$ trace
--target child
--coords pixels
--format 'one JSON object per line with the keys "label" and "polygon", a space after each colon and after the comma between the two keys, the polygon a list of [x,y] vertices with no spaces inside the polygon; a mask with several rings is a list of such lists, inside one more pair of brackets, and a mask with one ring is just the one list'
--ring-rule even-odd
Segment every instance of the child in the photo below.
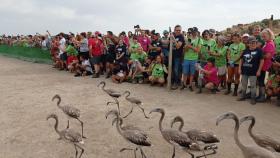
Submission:
{"label": "child", "polygon": [[212,93],[216,93],[218,90],[217,88],[219,84],[218,74],[218,70],[215,65],[215,58],[211,57],[210,56],[207,60],[207,64],[206,64],[203,69],[200,65],[197,66],[199,71],[199,77],[198,81],[199,91],[197,92],[198,94],[202,93],[202,89],[204,85],[207,89],[211,90]]}
{"label": "child", "polygon": [[78,51],[74,48],[73,44],[69,44],[66,49],[67,55],[68,55],[67,62],[67,67],[70,72],[73,73],[77,70],[75,70],[76,68],[77,63],[78,65],[78,57],[77,59]]}
{"label": "child", "polygon": [[150,83],[151,81],[151,85],[153,85],[157,83],[159,83],[161,87],[162,86],[163,86],[165,82],[164,74],[168,72],[165,65],[164,66],[162,58],[159,54],[156,58],[156,59],[155,63],[151,64],[150,68],[151,76],[149,78]]}
{"label": "child", "polygon": [[144,72],[144,70],[142,66],[142,65],[145,61],[147,57],[147,56],[146,52],[144,52],[142,47],[140,46],[135,53],[132,53],[130,57],[131,60],[129,61],[130,67],[129,75],[128,76],[132,79],[133,83],[136,83],[135,76],[143,72]]}
{"label": "child", "polygon": [[262,50],[256,47],[258,42],[256,38],[252,36],[253,37],[249,37],[248,42],[249,48],[246,49],[242,54],[239,66],[239,72],[242,76],[242,94],[241,98],[238,99],[238,101],[244,101],[246,98],[246,92],[247,88],[248,80],[250,81],[251,103],[253,105],[257,104],[256,103],[256,87],[257,77],[260,76],[262,67],[264,62]]}
{"label": "child", "polygon": [[123,63],[118,63],[117,61],[114,65],[114,66],[113,72],[112,79],[113,82],[118,84],[119,83],[123,83],[121,82],[125,81],[126,77],[128,71],[127,64]]}
{"label": "child", "polygon": [[93,71],[90,63],[88,59],[82,55],[80,57],[81,64],[78,64],[77,67],[75,77],[84,76],[88,76],[93,74]]}
{"label": "child", "polygon": [[280,73],[276,73],[278,74],[273,74],[269,76],[266,86],[266,91],[267,99],[269,99],[274,96],[278,96],[280,91],[279,82],[280,84]]}

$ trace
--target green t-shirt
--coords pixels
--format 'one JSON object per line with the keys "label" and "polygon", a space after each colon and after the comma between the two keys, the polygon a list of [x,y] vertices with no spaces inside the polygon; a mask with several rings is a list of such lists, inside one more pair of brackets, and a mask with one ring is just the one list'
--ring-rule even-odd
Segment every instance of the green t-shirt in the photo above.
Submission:
{"label": "green t-shirt", "polygon": [[239,58],[242,53],[246,48],[245,44],[241,42],[241,43],[238,44],[234,43],[230,45],[229,49],[230,53],[229,51],[230,55],[230,60],[234,62],[238,59],[239,59]]}
{"label": "green t-shirt", "polygon": [[164,77],[164,69],[165,65],[161,64],[153,64],[152,67],[152,75],[153,77],[162,78]]}
{"label": "green t-shirt", "polygon": [[131,60],[135,61],[139,61],[140,63],[144,63],[147,56],[147,53],[143,51],[140,55],[140,53],[132,53],[130,57]]}
{"label": "green t-shirt", "polygon": [[276,79],[276,75],[274,73],[272,76],[271,74],[268,78],[268,82],[271,82],[271,86],[274,88],[277,88],[279,84]]}
{"label": "green t-shirt", "polygon": [[[196,52],[192,49],[188,49],[184,54],[184,60],[198,60],[198,53]],[[194,38],[196,39],[192,39],[191,43],[193,47],[197,47],[200,46],[200,48],[203,44],[203,40],[200,38]]]}
{"label": "green t-shirt", "polygon": [[215,64],[217,67],[221,67],[226,65],[227,63],[226,59],[228,47],[226,46],[220,47],[216,46],[214,49],[215,53],[219,54],[219,56],[215,56]]}
{"label": "green t-shirt", "polygon": [[[131,42],[130,45],[129,49],[130,47],[130,49],[134,49],[134,50],[139,48],[140,46],[140,44],[138,43]],[[130,52],[132,54],[137,52]]]}
{"label": "green t-shirt", "polygon": [[280,36],[277,36],[274,41],[276,46],[276,54],[279,55],[280,55]]}
{"label": "green t-shirt", "polygon": [[200,59],[200,61],[207,61],[207,60],[210,56],[208,52],[208,47],[210,47],[210,51],[214,51],[214,49],[216,45],[216,41],[214,39],[211,39],[207,40],[203,40],[203,44],[201,48]]}
{"label": "green t-shirt", "polygon": [[257,41],[260,43],[261,43],[262,47],[265,43],[265,42],[261,37],[259,34],[258,36],[256,36]]}
{"label": "green t-shirt", "polygon": [[67,54],[77,56],[78,55],[78,51],[71,45],[68,45],[68,47],[66,49]]}

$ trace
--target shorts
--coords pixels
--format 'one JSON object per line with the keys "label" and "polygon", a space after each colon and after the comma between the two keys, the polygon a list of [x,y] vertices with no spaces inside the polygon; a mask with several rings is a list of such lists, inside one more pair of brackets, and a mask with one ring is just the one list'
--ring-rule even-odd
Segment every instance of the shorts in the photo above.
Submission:
{"label": "shorts", "polygon": [[64,53],[60,54],[59,58],[61,59],[59,60],[66,61],[67,61],[67,53]]}
{"label": "shorts", "polygon": [[102,56],[94,56],[90,59],[91,65],[93,65],[100,64],[102,61]]}
{"label": "shorts", "polygon": [[225,66],[220,66],[222,67],[218,67],[218,76],[222,76],[227,74],[227,67]]}
{"label": "shorts", "polygon": [[105,61],[110,63],[114,63],[115,57],[113,54],[108,53],[107,55],[106,53],[105,60]]}
{"label": "shorts", "polygon": [[182,63],[183,70],[183,74],[186,75],[194,75],[196,71],[196,65],[197,61],[195,60],[184,60],[183,65]]}

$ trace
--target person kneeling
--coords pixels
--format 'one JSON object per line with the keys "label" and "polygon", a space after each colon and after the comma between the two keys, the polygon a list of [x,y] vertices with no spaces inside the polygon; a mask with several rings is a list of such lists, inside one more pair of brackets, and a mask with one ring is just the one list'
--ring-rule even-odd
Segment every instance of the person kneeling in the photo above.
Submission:
{"label": "person kneeling", "polygon": [[208,57],[207,63],[203,69],[200,65],[198,66],[199,72],[199,77],[198,81],[199,91],[196,93],[202,93],[202,90],[203,86],[207,89],[211,90],[212,93],[216,93],[218,90],[217,88],[219,84],[218,74],[218,70],[215,66],[215,58],[210,57],[209,59]]}
{"label": "person kneeling", "polygon": [[246,100],[246,92],[248,83],[248,79],[250,82],[251,102],[252,106],[256,104],[256,87],[257,77],[261,75],[261,72],[264,61],[263,56],[262,50],[256,47],[258,42],[255,37],[249,37],[249,41],[248,39],[249,44],[249,48],[248,48],[242,53],[240,62],[239,67],[239,72],[242,76],[242,95],[238,100],[238,101],[242,101]]}
{"label": "person kneeling", "polygon": [[113,72],[112,70],[113,75],[112,76],[112,80],[113,82],[119,84],[117,83],[121,83],[125,81],[127,74],[128,70],[127,66],[128,67],[126,63],[119,62],[121,63],[116,62],[114,65]]}
{"label": "person kneeling", "polygon": [[280,73],[276,73],[278,74],[273,74],[268,77],[268,80],[266,86],[266,92],[267,98],[269,101],[271,97],[277,96],[277,105],[280,106],[280,86],[279,88],[280,82]]}
{"label": "person kneeling", "polygon": [[88,59],[85,58],[87,57],[81,56],[80,57],[81,64],[77,65],[77,67],[75,77],[82,76],[88,76],[93,74],[93,71],[90,63]]}
{"label": "person kneeling", "polygon": [[159,86],[163,86],[165,82],[164,73],[168,73],[168,72],[165,65],[163,63],[162,58],[161,56],[157,56],[156,59],[155,63],[151,64],[150,68],[151,76],[149,78],[150,83],[151,81],[151,85],[157,84],[157,83],[161,85]]}

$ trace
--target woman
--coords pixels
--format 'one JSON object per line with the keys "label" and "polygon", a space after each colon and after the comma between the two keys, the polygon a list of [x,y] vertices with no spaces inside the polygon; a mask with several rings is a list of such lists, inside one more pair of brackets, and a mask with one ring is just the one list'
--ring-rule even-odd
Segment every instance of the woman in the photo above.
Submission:
{"label": "woman", "polygon": [[227,95],[231,93],[231,84],[234,83],[235,85],[234,89],[233,96],[237,96],[237,93],[240,80],[240,75],[238,71],[239,69],[239,63],[240,57],[242,53],[246,48],[245,44],[242,43],[240,35],[237,33],[236,33],[232,35],[232,42],[234,42],[230,45],[227,56],[228,62],[228,79],[227,84],[228,88],[226,92],[225,91],[225,95]]}
{"label": "woman", "polygon": [[202,34],[203,46],[202,44],[200,55],[199,53],[199,58],[201,66],[203,67],[207,64],[207,60],[210,56],[210,52],[214,49],[216,45],[216,41],[215,40],[210,38],[210,34],[209,30],[204,30]]}
{"label": "woman", "polygon": [[149,78],[150,83],[151,81],[151,85],[157,84],[157,83],[161,85],[159,86],[163,86],[165,82],[164,74],[166,73],[167,74],[168,72],[165,65],[163,63],[162,58],[159,54],[156,58],[156,59],[155,63],[151,64],[150,68],[151,76]]}
{"label": "woman", "polygon": [[261,32],[261,36],[262,38],[265,42],[265,44],[262,49],[264,58],[264,62],[260,76],[258,78],[259,91],[259,95],[257,99],[257,102],[264,102],[265,100],[265,81],[266,73],[270,68],[272,65],[272,59],[275,55],[276,52],[275,43],[273,42],[274,38],[274,34],[269,28],[265,29]]}
{"label": "woman", "polygon": [[189,87],[190,91],[193,91],[193,87],[192,84],[196,69],[195,67],[198,59],[198,55],[201,50],[201,46],[203,45],[203,41],[202,39],[198,37],[198,32],[197,28],[193,28],[191,34],[191,39],[188,44],[187,43],[184,49],[185,50],[184,57],[184,61],[182,65],[183,66],[182,85],[181,90],[183,90],[186,86],[186,82],[189,77]]}
{"label": "woman", "polygon": [[260,76],[262,67],[264,62],[263,58],[263,54],[261,49],[257,48],[258,43],[257,39],[253,36],[251,37],[249,37],[248,42],[249,49],[248,47],[242,54],[239,66],[239,73],[242,74],[242,94],[241,98],[238,99],[238,101],[244,101],[246,98],[246,94],[248,82],[249,79],[250,85],[251,99],[251,103],[252,105],[256,104],[256,85],[257,77]]}
{"label": "woman", "polygon": [[80,34],[81,40],[78,44],[79,50],[79,55],[81,55],[85,57],[85,58],[89,58],[89,50],[88,43],[87,34],[84,32]]}
{"label": "woman", "polygon": [[205,86],[205,88],[210,89],[212,93],[216,93],[218,85],[219,85],[218,72],[218,70],[215,65],[215,58],[211,57],[207,59],[207,63],[203,68],[199,65],[198,67],[199,71],[199,77],[198,81],[199,89],[198,93],[202,93],[202,87]]}
{"label": "woman", "polygon": [[216,47],[215,47],[213,52],[210,52],[210,56],[214,57],[215,58],[215,62],[216,66],[218,69],[218,77],[220,81],[221,86],[222,88],[226,88],[226,79],[227,69],[226,64],[227,64],[226,60],[228,48],[226,45],[225,47],[226,39],[224,36],[218,36],[217,39],[217,43]]}

